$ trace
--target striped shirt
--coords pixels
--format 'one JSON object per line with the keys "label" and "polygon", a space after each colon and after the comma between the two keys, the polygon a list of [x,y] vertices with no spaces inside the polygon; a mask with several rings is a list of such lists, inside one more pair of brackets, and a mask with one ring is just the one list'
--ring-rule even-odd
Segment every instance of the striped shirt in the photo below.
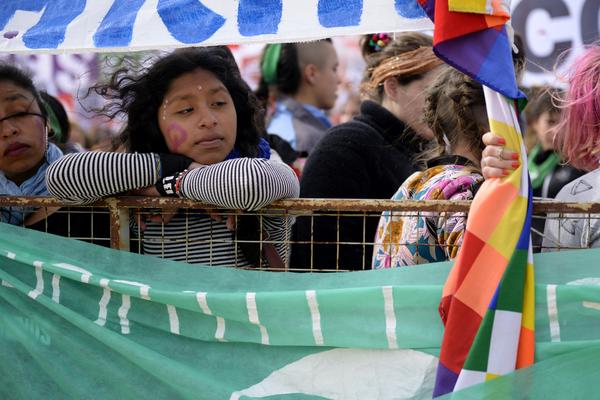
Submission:
{"label": "striped shirt", "polygon": [[[179,195],[183,198],[195,200],[222,208],[254,211],[278,199],[299,197],[299,183],[292,169],[277,159],[275,154],[269,160],[258,158],[238,158],[191,170],[182,178]],[[107,196],[154,185],[160,179],[157,154],[88,152],[67,155],[51,165],[46,172],[46,183],[50,194],[68,204],[88,204]],[[175,216],[166,224],[159,222],[148,222],[144,230],[139,229],[136,217],[132,222],[134,233],[140,238],[142,253],[180,261],[217,266],[251,266],[235,243],[237,233],[228,230],[225,220],[215,221],[202,210],[178,210]],[[263,214],[260,218],[263,228],[263,238],[273,241],[280,256],[286,263],[289,257],[289,239],[293,220],[291,216]]]}

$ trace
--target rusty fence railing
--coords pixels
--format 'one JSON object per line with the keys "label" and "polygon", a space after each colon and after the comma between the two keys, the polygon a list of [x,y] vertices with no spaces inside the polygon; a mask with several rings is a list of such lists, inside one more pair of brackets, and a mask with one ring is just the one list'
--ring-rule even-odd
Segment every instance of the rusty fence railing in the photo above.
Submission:
{"label": "rusty fence railing", "polygon": [[[0,201],[4,221],[12,210],[26,208],[35,211],[33,220],[26,223],[36,229],[111,247],[115,249],[145,253],[150,241],[139,228],[150,217],[164,229],[169,223],[168,215],[177,212],[185,216],[185,235],[176,238],[163,236],[164,243],[178,241],[187,250],[189,246],[217,247],[223,241],[256,242],[262,250],[270,243],[287,249],[286,268],[301,271],[326,271],[370,269],[374,239],[374,232],[382,212],[386,211],[406,219],[425,217],[430,220],[451,217],[465,218],[469,213],[470,201],[405,201],[353,199],[294,199],[277,201],[258,211],[250,214],[258,217],[260,234],[255,239],[239,238],[234,234],[230,237],[217,237],[192,243],[187,234],[187,217],[207,212],[216,217],[214,221],[230,218],[235,227],[241,215],[240,211],[219,209],[214,206],[183,199],[126,196],[108,198],[90,205],[78,206],[69,205],[48,197],[15,197],[1,196]],[[544,200],[534,202],[533,208],[534,218],[532,232],[534,251],[561,250],[567,248],[560,243],[561,230],[571,233],[570,228],[586,226],[588,231],[600,226],[600,203],[568,203]],[[290,235],[277,239],[263,236],[263,220],[279,217]],[[544,226],[551,220],[558,221],[559,235],[551,240],[544,240]],[[407,245],[392,234],[389,246],[400,246]],[[261,256],[258,267],[264,269],[270,269],[268,264]],[[418,229],[428,229],[433,233],[430,226],[414,226]],[[88,231],[80,231],[82,219]],[[50,214],[61,216],[57,219],[45,218]],[[169,258],[169,254],[163,251],[162,256]],[[195,226],[189,226],[189,231],[193,232]]]}

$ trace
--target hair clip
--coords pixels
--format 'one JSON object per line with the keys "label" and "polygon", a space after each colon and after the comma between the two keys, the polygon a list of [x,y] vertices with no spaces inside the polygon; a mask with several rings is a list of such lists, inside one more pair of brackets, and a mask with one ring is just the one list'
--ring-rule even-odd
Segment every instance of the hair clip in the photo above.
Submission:
{"label": "hair clip", "polygon": [[388,34],[384,33],[376,33],[378,34],[373,34],[370,39],[368,44],[372,48],[374,52],[378,52],[382,50],[391,40],[391,38]]}
{"label": "hair clip", "polygon": [[277,84],[277,69],[280,57],[282,46],[281,44],[269,44],[266,48],[264,53],[263,60],[261,66],[262,77],[265,82],[270,85],[274,85]]}

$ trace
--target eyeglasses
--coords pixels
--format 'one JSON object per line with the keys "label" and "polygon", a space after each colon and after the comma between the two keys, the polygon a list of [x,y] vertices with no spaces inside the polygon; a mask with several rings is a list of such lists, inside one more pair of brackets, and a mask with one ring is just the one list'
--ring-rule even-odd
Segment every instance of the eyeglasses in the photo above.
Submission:
{"label": "eyeglasses", "polygon": [[28,117],[34,116],[41,117],[45,122],[46,118],[43,114],[39,113],[26,111],[21,111],[23,112],[17,112],[6,116],[2,118],[0,118],[0,126],[5,121],[10,120],[12,124],[13,123],[21,123],[25,122],[30,118]]}

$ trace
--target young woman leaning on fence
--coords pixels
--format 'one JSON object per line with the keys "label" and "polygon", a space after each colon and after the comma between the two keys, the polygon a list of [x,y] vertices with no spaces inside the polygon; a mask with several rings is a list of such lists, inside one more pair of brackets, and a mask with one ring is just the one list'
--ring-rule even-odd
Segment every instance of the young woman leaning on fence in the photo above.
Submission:
{"label": "young woman leaning on fence", "polygon": [[[278,199],[297,197],[299,193],[298,179],[292,169],[279,160],[263,138],[264,126],[257,100],[241,76],[231,52],[225,47],[177,49],[136,76],[125,69],[116,72],[108,84],[96,87],[97,91],[110,101],[103,112],[111,117],[125,113],[127,122],[122,135],[128,153],[113,153],[99,152],[67,155],[49,167],[46,176],[49,193],[60,199],[71,203],[89,203],[102,197],[125,192],[156,196],[172,196],[196,200],[229,209],[256,210]],[[284,240],[288,238],[291,221],[286,217],[264,215],[260,222],[256,216],[240,217],[235,228],[224,219],[216,218],[201,210],[179,211],[165,224],[152,218],[145,221],[136,219],[134,230],[140,238],[143,253],[193,263],[228,266],[252,266],[260,264],[266,257],[273,268],[284,265],[289,255]],[[267,239],[277,242],[274,246],[240,245],[234,238],[255,241]]]}
{"label": "young woman leaning on fence", "polygon": [[[0,64],[0,196],[43,196],[48,194],[44,176],[49,165],[63,156],[62,151],[47,139],[55,135],[59,136],[61,127],[52,122],[57,118],[52,109],[43,99],[29,75],[13,65]],[[0,222],[24,226],[34,229],[85,240],[97,244],[108,245],[110,241],[95,238],[107,238],[108,226],[108,215],[90,213],[89,209],[75,209],[69,210],[78,214],[78,218],[70,220],[68,215],[61,210],[48,208],[36,209],[32,207],[7,206],[0,208]]]}
{"label": "young woman leaning on fence", "polygon": [[[48,135],[50,126],[47,111],[41,98],[30,77],[18,68],[10,65],[0,65],[0,195],[27,196],[44,195],[48,193],[44,180],[44,174],[49,164],[64,155],[56,145],[48,142]],[[31,214],[32,210],[14,207],[1,209],[1,221],[19,225],[23,224],[26,218]]]}

